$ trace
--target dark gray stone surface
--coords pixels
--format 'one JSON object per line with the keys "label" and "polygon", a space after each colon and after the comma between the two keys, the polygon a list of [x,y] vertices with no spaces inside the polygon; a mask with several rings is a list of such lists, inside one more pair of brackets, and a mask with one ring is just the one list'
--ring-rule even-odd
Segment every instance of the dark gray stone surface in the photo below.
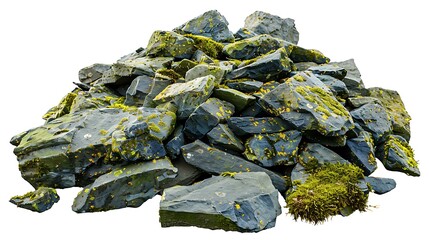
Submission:
{"label": "dark gray stone surface", "polygon": [[10,199],[10,202],[14,204],[18,207],[41,213],[50,209],[55,203],[59,201],[60,198],[57,193],[55,189],[44,187],[39,187],[36,191],[29,192],[24,195],[20,196],[15,196]]}

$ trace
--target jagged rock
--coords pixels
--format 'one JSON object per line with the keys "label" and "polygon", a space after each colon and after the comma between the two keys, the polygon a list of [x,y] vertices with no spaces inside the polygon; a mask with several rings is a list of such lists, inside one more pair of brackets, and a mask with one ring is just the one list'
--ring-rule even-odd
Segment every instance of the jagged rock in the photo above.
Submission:
{"label": "jagged rock", "polygon": [[80,70],[78,75],[80,82],[87,84],[94,82],[102,77],[103,74],[111,68],[111,65],[97,63],[90,66],[83,68]]}
{"label": "jagged rock", "polygon": [[174,82],[172,80],[168,80],[160,79],[155,78],[153,81],[152,86],[148,94],[145,98],[144,100],[143,107],[148,107],[153,108],[157,106],[158,105],[154,100],[155,97],[171,84]]}
{"label": "jagged rock", "polygon": [[337,96],[341,98],[347,98],[349,94],[349,92],[345,83],[338,79],[328,75],[320,75],[316,74],[315,76],[329,88],[335,96]]}
{"label": "jagged rock", "polygon": [[269,175],[274,186],[278,189],[280,193],[284,193],[288,189],[288,184],[284,178],[276,173],[236,156],[227,153],[207,145],[199,140],[182,147],[182,154],[186,162],[202,170],[211,174],[216,174],[218,175],[225,172],[264,172]]}
{"label": "jagged rock", "polygon": [[264,97],[263,96],[271,91],[277,87],[280,83],[276,81],[268,81],[270,82],[265,82],[261,87],[258,92],[253,93],[254,96],[260,98]]}
{"label": "jagged rock", "polygon": [[287,130],[289,128],[285,121],[279,118],[275,117],[264,117],[260,118],[246,117],[232,117],[227,120],[229,128],[236,134],[239,136],[250,134],[273,133],[281,132]]}
{"label": "jagged rock", "polygon": [[295,62],[294,64],[298,72],[299,71],[304,71],[310,68],[310,67],[317,66],[318,66],[318,64],[314,62]]}
{"label": "jagged rock", "polygon": [[48,122],[52,120],[67,114],[71,111],[74,101],[77,95],[76,93],[72,92],[70,93],[69,93],[64,97],[63,98],[57,106],[55,106],[48,110],[48,112],[44,114],[42,118],[46,120]]}
{"label": "jagged rock", "polygon": [[127,90],[126,95],[126,99],[124,103],[131,106],[133,105],[142,106],[146,97],[150,92],[152,88],[153,83],[153,79],[147,76],[143,75],[144,76],[139,76],[134,79],[131,84]]}
{"label": "jagged rock", "polygon": [[395,135],[399,135],[403,137],[408,141],[410,140],[410,134],[411,136],[410,127],[410,122],[411,118],[406,110],[401,98],[397,91],[380,88],[369,88],[370,96],[375,98],[379,100],[389,116],[392,121],[393,132]]}
{"label": "jagged rock", "polygon": [[242,40],[244,39],[253,37],[257,35],[257,34],[250,30],[245,28],[240,28],[234,35],[236,41]]}
{"label": "jagged rock", "polygon": [[262,117],[265,113],[263,109],[257,101],[251,104],[246,108],[242,110],[239,114],[240,117]]}
{"label": "jagged rock", "polygon": [[260,165],[264,167],[270,167],[278,165],[292,165],[296,163],[296,159],[298,155],[298,146],[300,143],[302,135],[299,131],[293,130],[284,132],[268,134],[261,134],[255,135],[247,140],[245,145],[245,149],[244,156],[249,160],[255,162]]}
{"label": "jagged rock", "polygon": [[381,103],[377,98],[371,97],[361,96],[363,97],[360,96],[356,97],[351,97],[347,99],[348,104],[352,106],[354,108],[358,108],[366,104],[373,103],[373,104],[377,104],[381,105]]}
{"label": "jagged rock", "polygon": [[202,51],[201,50],[197,50],[192,57],[192,60],[200,64],[204,63],[209,64],[214,64],[215,62],[212,58]]}
{"label": "jagged rock", "polygon": [[377,166],[375,156],[375,148],[374,143],[372,139],[372,135],[366,131],[362,131],[357,138],[351,138],[347,140],[347,148],[346,155],[348,156],[348,160],[359,167],[363,170],[365,175],[368,176],[376,170]]}
{"label": "jagged rock", "polygon": [[281,47],[280,40],[266,34],[256,36],[231,43],[227,45],[223,48],[223,53],[229,58],[244,60],[246,60],[258,57],[271,51],[279,49]]}
{"label": "jagged rock", "polygon": [[238,111],[240,111],[256,100],[255,96],[248,95],[239,91],[234,89],[224,88],[216,88],[218,89],[214,89],[213,96],[225,101],[226,101],[234,105],[235,109]]}
{"label": "jagged rock", "polygon": [[289,59],[285,48],[280,48],[274,52],[269,54],[264,55],[256,59],[247,65],[234,70],[226,76],[228,79],[249,78],[260,81],[266,82],[285,75],[290,72],[293,68],[293,62]]}
{"label": "jagged rock", "polygon": [[230,151],[236,152],[240,152],[240,153],[244,151],[244,147],[240,139],[236,137],[232,131],[230,130],[226,124],[219,124],[215,127],[209,132],[207,134],[208,139],[210,144],[215,147],[219,149],[227,152]]}
{"label": "jagged rock", "polygon": [[72,208],[76,213],[105,211],[127,207],[138,207],[146,201],[156,195],[159,191],[163,189],[170,179],[176,176],[177,170],[171,163],[168,158],[165,158],[154,161],[137,163],[116,169],[109,173],[103,175],[96,179],[92,184],[85,187],[78,195],[75,199]]}
{"label": "jagged rock", "polygon": [[381,105],[377,104],[369,103],[351,111],[350,113],[355,121],[365,130],[371,133],[373,137],[376,144],[380,143],[385,138],[392,132],[392,127],[391,120],[386,111]]}
{"label": "jagged rock", "polygon": [[318,50],[312,49],[306,49],[299,46],[294,46],[290,54],[289,53],[289,57],[294,63],[305,62],[313,62],[318,64],[322,64],[329,63],[330,59],[323,54],[323,53]]}
{"label": "jagged rock", "polygon": [[318,143],[324,146],[331,147],[342,147],[346,145],[347,137],[347,135],[335,136],[325,136],[316,131],[304,131],[303,134],[307,142],[316,143]]}
{"label": "jagged rock", "polygon": [[55,189],[45,187],[41,187],[34,191],[29,192],[24,195],[20,196],[15,196],[10,199],[10,202],[14,204],[18,207],[30,210],[36,212],[40,213],[50,209],[55,203],[59,201],[60,198],[57,193]]}
{"label": "jagged rock", "polygon": [[289,18],[283,19],[278,16],[269,14],[265,12],[260,11],[256,11],[245,19],[245,23],[244,28],[245,28],[254,32],[257,34],[268,34],[274,37],[282,39],[292,43],[297,44],[299,39],[299,33],[296,28],[294,20]]}
{"label": "jagged rock", "polygon": [[223,78],[225,72],[220,67],[212,65],[203,64],[199,64],[187,71],[185,77],[185,81],[189,81],[198,78],[211,75],[216,78],[215,79],[215,84],[220,84]]}
{"label": "jagged rock", "polygon": [[294,167],[291,172],[291,181],[293,186],[293,190],[296,190],[296,186],[299,184],[305,183],[306,179],[308,178],[309,174],[306,170],[303,165],[302,165],[298,162]]}
{"label": "jagged rock", "polygon": [[327,148],[322,145],[315,143],[308,143],[300,152],[298,159],[299,163],[307,170],[315,169],[327,163],[332,164],[338,163],[345,164],[349,164],[349,162],[333,151]]}
{"label": "jagged rock", "polygon": [[172,84],[168,86],[152,100],[157,104],[159,104],[171,101],[177,105],[178,109],[178,113],[177,115],[179,119],[183,119],[189,117],[196,107],[208,99],[214,87],[215,77],[210,75],[203,77],[199,78],[183,83],[178,83]]}
{"label": "jagged rock", "polygon": [[259,91],[259,90],[262,86],[265,83],[258,81],[257,81],[250,79],[240,79],[238,80],[230,80],[226,82],[226,85],[230,88],[240,91],[244,93],[249,93]]}
{"label": "jagged rock", "polygon": [[198,49],[202,51],[209,56],[213,58],[217,59],[222,57],[222,50],[224,46],[223,44],[213,40],[211,38],[203,36],[190,34],[186,34],[183,36],[190,38],[195,41],[194,42],[194,46]]}
{"label": "jagged rock", "polygon": [[354,59],[350,59],[345,61],[339,62],[332,62],[330,63],[331,65],[340,67],[345,69],[347,72],[346,76],[342,79],[341,79],[346,85],[349,91],[351,96],[364,96],[368,95],[368,91],[366,90],[363,82],[361,78],[361,74],[354,61]]}
{"label": "jagged rock", "polygon": [[278,192],[273,186],[267,174],[256,172],[254,173],[236,173],[229,176],[214,176],[191,186],[187,186],[171,188],[165,190],[160,205],[160,221],[162,227],[179,226],[194,226],[212,229],[222,229],[228,231],[257,232],[275,226],[276,217],[281,214],[281,208],[278,202]]}
{"label": "jagged rock", "polygon": [[197,66],[197,63],[188,59],[182,59],[181,61],[172,63],[171,67],[175,72],[179,74],[183,77],[185,77],[186,72],[196,66]]}
{"label": "jagged rock", "polygon": [[163,189],[167,189],[171,187],[180,186],[186,186],[191,185],[205,176],[205,173],[199,169],[189,164],[184,160],[182,156],[180,156],[172,162],[174,167],[177,168],[177,175],[174,179],[170,179],[164,184],[162,185]]}
{"label": "jagged rock", "polygon": [[299,73],[263,96],[259,101],[264,110],[273,115],[279,116],[298,130],[315,130],[326,136],[339,136],[344,134],[353,127],[353,121],[350,114],[344,106],[340,104],[328,88],[318,79],[311,73],[306,72]]}
{"label": "jagged rock", "polygon": [[396,182],[394,179],[388,178],[369,177],[365,177],[365,181],[369,184],[373,192],[380,195],[391,191],[392,190],[396,187]]}
{"label": "jagged rock", "polygon": [[167,153],[171,159],[175,159],[180,155],[181,151],[180,147],[181,148],[184,144],[185,146],[185,136],[183,132],[183,125],[177,125],[175,129],[172,135],[173,135],[171,139],[165,144],[165,148],[167,152]]}
{"label": "jagged rock", "polygon": [[185,135],[190,139],[194,140],[196,139],[200,139],[206,135],[213,128],[221,122],[225,122],[227,119],[231,117],[234,112],[234,106],[228,102],[222,101],[216,98],[209,98],[208,100],[197,107],[185,122],[184,131]]}
{"label": "jagged rock", "polygon": [[174,29],[173,31],[183,34],[190,33],[190,34],[199,35],[211,38],[218,42],[234,42],[234,36],[232,32],[228,28],[229,24],[225,17],[215,10],[211,10],[193,19]]}
{"label": "jagged rock", "polygon": [[320,66],[315,66],[308,68],[308,70],[315,74],[322,75],[326,75],[331,76],[340,80],[345,78],[344,77],[346,76],[347,72],[344,68],[336,66],[328,65],[318,65]]}
{"label": "jagged rock", "polygon": [[390,135],[381,145],[377,146],[376,156],[383,164],[386,169],[392,171],[397,171],[406,173],[407,175],[416,176],[420,176],[420,171],[418,167],[418,162],[414,158],[414,153],[412,149],[406,140],[400,136],[396,135]]}
{"label": "jagged rock", "polygon": [[185,37],[181,35],[174,32],[166,31],[155,31],[152,35],[147,46],[145,50],[145,55],[152,57],[173,57],[177,59],[181,59],[185,58],[190,59],[196,50],[193,40]]}

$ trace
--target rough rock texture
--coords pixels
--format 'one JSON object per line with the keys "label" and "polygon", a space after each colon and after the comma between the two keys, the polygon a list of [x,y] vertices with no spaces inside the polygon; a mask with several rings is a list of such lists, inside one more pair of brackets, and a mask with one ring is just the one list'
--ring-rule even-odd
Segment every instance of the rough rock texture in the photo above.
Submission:
{"label": "rough rock texture", "polygon": [[388,178],[369,177],[365,177],[365,181],[369,184],[371,188],[374,193],[379,194],[384,194],[391,191],[392,190],[396,187],[396,182],[394,179]]}
{"label": "rough rock texture", "polygon": [[267,174],[259,172],[253,173],[234,173],[227,176],[215,176],[190,186],[186,186],[170,188],[165,190],[160,204],[160,221],[162,227],[179,226],[194,226],[203,227],[211,229],[222,229],[228,231],[256,232],[275,226],[276,218],[281,212],[281,208],[278,202],[278,192],[273,186]]}
{"label": "rough rock texture", "polygon": [[18,207],[30,210],[36,212],[40,213],[50,209],[55,203],[59,201],[59,197],[55,189],[45,187],[41,187],[36,190],[32,192],[29,192],[24,195],[20,196],[15,196],[10,199],[10,202],[14,204]]}

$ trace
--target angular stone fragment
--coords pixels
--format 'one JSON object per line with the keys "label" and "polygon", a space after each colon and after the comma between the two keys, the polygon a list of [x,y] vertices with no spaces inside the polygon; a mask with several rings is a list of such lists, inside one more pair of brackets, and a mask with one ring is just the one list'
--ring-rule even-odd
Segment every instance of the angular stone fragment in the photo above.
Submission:
{"label": "angular stone fragment", "polygon": [[349,93],[349,92],[345,83],[338,79],[328,75],[320,75],[316,74],[315,76],[321,81],[331,90],[334,95],[344,99],[348,97]]}
{"label": "angular stone fragment", "polygon": [[48,112],[44,114],[43,119],[47,120],[47,122],[67,114],[70,113],[71,109],[72,109],[73,103],[77,95],[76,93],[72,92],[70,93],[69,93],[64,97],[63,98],[58,105],[51,108]]}
{"label": "angular stone fragment", "polygon": [[315,130],[326,136],[340,136],[344,134],[353,127],[353,121],[350,114],[344,106],[339,103],[330,90],[318,79],[311,73],[305,72],[301,72],[290,78],[284,83],[279,85],[273,90],[263,96],[259,101],[264,110],[271,114],[280,117],[299,130]]}
{"label": "angular stone fragment", "polygon": [[111,65],[97,63],[90,66],[83,68],[80,70],[78,75],[80,82],[87,84],[89,84],[101,78],[103,74],[111,68]]}
{"label": "angular stone fragment", "polygon": [[179,59],[183,59],[185,58],[190,59],[194,53],[196,49],[194,46],[194,41],[181,35],[174,32],[166,31],[155,31],[152,35],[147,46],[145,50],[145,55],[152,57],[173,57]]}
{"label": "angular stone fragment", "polygon": [[39,187],[36,191],[29,192],[24,195],[20,196],[15,196],[10,199],[10,202],[14,204],[18,207],[30,210],[36,212],[40,213],[50,209],[55,203],[59,201],[60,198],[57,193],[55,189],[44,187]]}
{"label": "angular stone fragment", "polygon": [[250,79],[239,79],[237,80],[230,80],[226,82],[226,85],[230,88],[240,91],[244,93],[249,93],[259,91],[259,90],[262,86],[265,83],[258,81],[257,81]]}
{"label": "angular stone fragment", "polygon": [[247,140],[245,145],[245,149],[244,156],[249,160],[255,162],[260,165],[264,167],[270,167],[278,165],[292,165],[296,163],[296,159],[298,155],[298,146],[300,143],[302,135],[299,131],[293,130],[284,132],[268,134],[261,134],[255,135]]}
{"label": "angular stone fragment", "polygon": [[197,107],[185,122],[184,132],[189,139],[193,140],[197,139],[201,139],[207,133],[220,122],[224,122],[231,117],[234,112],[234,106],[230,103],[220,100],[216,98],[209,98],[208,100]]}
{"label": "angular stone fragment", "polygon": [[411,118],[406,110],[401,98],[398,92],[393,90],[389,90],[381,88],[369,88],[370,96],[375,98],[379,100],[381,104],[385,109],[387,113],[390,117],[392,121],[393,132],[395,135],[399,135],[403,137],[408,141],[410,140],[410,122]]}
{"label": "angular stone fragment", "polygon": [[211,75],[215,77],[215,84],[220,84],[224,76],[225,72],[220,67],[212,65],[203,64],[199,64],[187,71],[185,77],[185,81],[188,81],[193,80],[197,78],[203,77]]}
{"label": "angular stone fragment", "polygon": [[368,95],[368,91],[365,88],[363,81],[362,81],[360,72],[356,65],[353,58],[348,60],[340,62],[332,62],[330,63],[331,65],[340,67],[345,69],[347,72],[346,76],[342,79],[340,79],[344,82],[351,93],[350,95],[353,96],[357,96]]}
{"label": "angular stone fragment", "polygon": [[261,87],[258,92],[253,93],[253,95],[259,98],[261,98],[266,94],[276,88],[280,83],[276,81],[268,81],[270,82],[265,82]]}
{"label": "angular stone fragment", "polygon": [[160,93],[168,86],[173,83],[172,80],[168,80],[160,79],[155,78],[152,83],[152,86],[148,94],[145,98],[144,100],[143,107],[146,107],[153,108],[160,104],[158,104],[154,102],[154,98]]}
{"label": "angular stone fragment", "polygon": [[177,175],[175,178],[171,179],[163,185],[163,189],[167,189],[171,187],[180,186],[186,186],[190,185],[194,183],[203,177],[205,173],[199,169],[189,164],[184,160],[182,156],[180,156],[174,161],[173,162],[174,167],[177,168]]}
{"label": "angular stone fragment", "polygon": [[338,163],[345,164],[349,164],[349,162],[333,151],[319,144],[315,143],[308,143],[301,151],[298,158],[299,163],[307,170],[315,169],[327,163],[332,164]]}
{"label": "angular stone fragment", "polygon": [[369,103],[351,111],[350,113],[355,121],[365,130],[371,133],[373,137],[376,144],[380,143],[385,138],[392,132],[392,127],[391,120],[386,111],[381,105],[377,104]]}
{"label": "angular stone fragment", "polygon": [[183,83],[178,83],[172,84],[168,86],[152,100],[157,104],[159,104],[171,101],[177,105],[178,109],[178,113],[177,115],[179,119],[183,119],[188,117],[193,112],[196,107],[207,100],[211,94],[214,86],[215,79],[216,78],[210,75],[203,77],[199,78]]}
{"label": "angular stone fragment", "polygon": [[153,79],[147,76],[143,75],[144,76],[139,76],[134,79],[128,89],[127,88],[125,104],[128,105],[142,106],[146,97],[150,92],[153,84]]}
{"label": "angular stone fragment", "polygon": [[231,151],[240,153],[244,151],[244,147],[240,139],[236,137],[232,131],[230,130],[226,124],[219,124],[215,127],[209,132],[207,134],[208,139],[210,144],[215,147],[221,150],[226,152]]}
{"label": "angular stone fragment", "polygon": [[251,104],[246,108],[242,110],[239,114],[240,117],[261,117],[266,114],[263,109],[258,102],[254,102]]}
{"label": "angular stone fragment", "polygon": [[236,41],[242,40],[248,38],[254,37],[255,36],[259,34],[257,34],[252,31],[245,28],[240,28],[234,35]]}
{"label": "angular stone fragment", "polygon": [[308,142],[317,143],[321,144],[321,145],[329,147],[342,147],[346,145],[347,135],[335,136],[325,136],[316,131],[312,130],[314,131],[307,131],[303,132],[303,136],[305,137]]}
{"label": "angular stone fragment", "polygon": [[258,57],[271,51],[279,49],[281,47],[280,40],[266,34],[262,34],[264,35],[259,35],[249,38],[231,43],[227,45],[223,48],[223,53],[229,58],[235,59],[246,60]]}
{"label": "angular stone fragment", "polygon": [[391,191],[392,190],[396,187],[396,181],[393,179],[389,178],[369,177],[365,177],[365,180],[367,184],[369,184],[373,192],[380,195]]}
{"label": "angular stone fragment", "polygon": [[260,118],[246,117],[232,117],[227,121],[229,127],[233,132],[239,136],[250,134],[271,133],[275,133],[285,131],[289,128],[286,122],[280,118],[274,117],[264,117]]}
{"label": "angular stone fragment", "polygon": [[310,68],[310,67],[317,66],[318,66],[318,64],[314,62],[295,62],[294,64],[298,72],[299,71],[304,71]]}
{"label": "angular stone fragment", "polygon": [[177,125],[174,131],[172,138],[165,144],[165,148],[167,152],[167,153],[171,159],[175,159],[180,155],[182,146],[185,145],[185,136],[183,132],[183,125]]}
{"label": "angular stone fragment", "polygon": [[213,96],[220,99],[228,102],[234,105],[235,109],[238,111],[240,111],[245,108],[251,103],[255,101],[256,99],[255,97],[241,92],[234,89],[224,88],[216,88],[218,89],[214,89]]}
{"label": "angular stone fragment", "polygon": [[186,162],[206,172],[218,175],[225,172],[264,172],[268,174],[271,179],[274,186],[278,189],[280,193],[284,193],[288,187],[286,180],[280,175],[241,158],[216,149],[209,146],[199,140],[182,147],[182,154]]}
{"label": "angular stone fragment", "polygon": [[183,34],[191,33],[189,34],[199,35],[211,38],[218,42],[233,42],[234,38],[233,34],[228,28],[229,23],[228,22],[223,15],[222,15],[216,10],[211,10],[193,19],[174,29],[173,31]]}
{"label": "angular stone fragment", "polygon": [[364,171],[365,176],[368,176],[376,170],[377,166],[375,156],[375,148],[374,143],[372,139],[372,135],[366,131],[362,131],[357,138],[352,138],[347,140],[347,151],[348,160],[359,167]]}
{"label": "angular stone fragment", "polygon": [[358,108],[366,104],[368,104],[370,103],[382,105],[380,101],[376,98],[372,97],[368,97],[364,96],[363,97],[359,96],[357,97],[351,97],[347,99],[347,102],[354,108]]}
{"label": "angular stone fragment", "polygon": [[137,163],[113,170],[112,172],[105,174],[96,179],[92,184],[85,187],[78,195],[75,199],[72,208],[77,213],[105,211],[127,207],[138,207],[146,201],[156,195],[170,179],[176,177],[177,169],[171,163],[168,158],[165,158],[154,161]]}
{"label": "angular stone fragment", "polygon": [[283,19],[278,16],[269,14],[265,12],[260,11],[256,11],[245,19],[245,23],[244,28],[245,28],[254,32],[257,34],[268,34],[274,37],[282,39],[292,43],[297,44],[299,39],[299,33],[295,26],[295,21],[289,18]]}
{"label": "angular stone fragment", "polygon": [[285,48],[281,48],[272,53],[267,54],[258,58],[253,62],[245,66],[239,68],[233,71],[227,75],[227,79],[249,78],[260,81],[266,82],[285,75],[293,69],[293,65],[292,61],[288,57]]}
{"label": "angular stone fragment", "polygon": [[347,72],[344,68],[336,66],[328,65],[318,65],[320,66],[315,66],[308,68],[308,70],[315,74],[322,75],[326,75],[331,76],[340,80],[344,78],[346,76]]}
{"label": "angular stone fragment", "polygon": [[212,58],[202,51],[200,50],[195,51],[195,52],[192,57],[192,60],[200,64],[203,63],[210,64],[214,64],[215,62]]}
{"label": "angular stone fragment", "polygon": [[186,72],[197,65],[197,63],[193,61],[187,59],[183,59],[179,62],[174,62],[171,67],[172,69],[183,77],[185,77]]}
{"label": "angular stone fragment", "polygon": [[313,62],[318,64],[322,64],[329,63],[330,59],[327,57],[321,52],[317,50],[313,49],[307,49],[294,45],[293,49],[289,55],[289,57],[294,63],[305,62]]}
{"label": "angular stone fragment", "polygon": [[414,158],[414,154],[413,150],[405,139],[400,136],[396,135],[390,135],[381,145],[377,146],[376,156],[383,164],[386,169],[392,171],[397,171],[406,173],[407,175],[416,176],[420,176],[420,171],[418,166],[418,162]]}
{"label": "angular stone fragment", "polygon": [[171,188],[165,190],[160,204],[160,221],[162,227],[179,226],[194,226],[212,229],[222,229],[227,231],[256,232],[275,226],[276,217],[281,214],[281,208],[278,202],[278,191],[273,187],[269,177],[264,173],[237,173],[227,177],[215,176],[190,186],[177,187]]}
{"label": "angular stone fragment", "polygon": [[305,183],[306,180],[310,174],[307,172],[303,165],[302,165],[298,162],[294,167],[291,172],[291,181],[293,186],[293,190],[296,190],[296,187],[297,185]]}

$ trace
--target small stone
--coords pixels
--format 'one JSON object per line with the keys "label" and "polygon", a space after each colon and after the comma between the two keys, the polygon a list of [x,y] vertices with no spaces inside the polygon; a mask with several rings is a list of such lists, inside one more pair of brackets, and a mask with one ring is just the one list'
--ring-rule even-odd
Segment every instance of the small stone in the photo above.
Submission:
{"label": "small stone", "polygon": [[258,57],[271,51],[279,49],[281,47],[280,40],[266,34],[261,34],[263,35],[258,35],[253,37],[231,43],[227,45],[223,48],[223,53],[229,58],[235,59],[246,60]]}
{"label": "small stone", "polygon": [[318,143],[324,146],[329,147],[344,147],[346,144],[347,139],[348,135],[332,136],[325,136],[316,131],[312,130],[308,131],[304,131],[303,134],[307,141],[313,143]]}
{"label": "small stone", "polygon": [[327,57],[321,52],[317,50],[313,49],[307,49],[294,45],[293,49],[289,55],[289,57],[294,63],[305,62],[313,62],[318,64],[322,64],[329,63],[330,59]]}
{"label": "small stone", "polygon": [[39,187],[36,191],[29,192],[24,195],[20,196],[15,196],[10,199],[10,202],[14,204],[18,207],[30,210],[36,212],[40,213],[50,209],[54,204],[58,202],[60,198],[57,193],[55,189],[46,187]]}
{"label": "small stone", "polygon": [[217,126],[213,128],[210,132],[206,133],[210,144],[215,147],[223,151],[229,152],[230,151],[236,152],[240,153],[244,151],[244,147],[240,139],[236,137],[232,131],[230,130],[226,124],[218,124]]}
{"label": "small stone", "polygon": [[334,95],[344,99],[348,98],[349,94],[349,92],[345,83],[338,79],[328,75],[321,75],[315,74],[316,77],[322,82],[331,90]]}
{"label": "small stone", "polygon": [[365,177],[365,181],[369,184],[373,192],[380,195],[391,191],[392,190],[396,187],[396,181],[393,179],[389,178],[369,177]]}
{"label": "small stone", "polygon": [[134,79],[131,84],[127,90],[126,95],[126,99],[124,103],[125,104],[130,106],[133,105],[142,106],[146,97],[150,92],[152,88],[153,83],[153,79],[147,76],[143,75],[144,76],[139,76]]}
{"label": "small stone", "polygon": [[372,139],[372,135],[366,131],[362,131],[357,138],[352,138],[347,140],[347,151],[349,157],[349,161],[361,168],[364,172],[365,176],[368,176],[376,170],[377,166],[375,156],[375,148],[374,143]]}
{"label": "small stone", "polygon": [[210,64],[214,64],[215,62],[212,58],[202,51],[200,50],[196,50],[191,59],[199,64],[203,63]]}
{"label": "small stone", "polygon": [[380,143],[384,139],[392,132],[392,126],[390,118],[387,113],[384,107],[378,104],[369,103],[351,111],[349,111],[354,120],[365,130],[371,133],[373,137],[376,144]]}
{"label": "small stone", "polygon": [[229,127],[236,135],[241,136],[251,134],[271,133],[275,133],[284,131],[289,129],[288,125],[281,118],[273,117],[263,117],[259,118],[247,117],[232,117],[227,121]]}
{"label": "small stone", "polygon": [[177,125],[172,135],[172,138],[165,144],[165,148],[167,152],[167,153],[171,159],[176,159],[181,153],[181,148],[184,144],[185,146],[185,136],[183,132],[183,125]]}
{"label": "small stone", "polygon": [[183,77],[185,77],[186,72],[197,65],[197,63],[188,59],[182,59],[181,61],[172,63],[172,65],[171,67],[175,72],[179,74]]}
{"label": "small stone", "polygon": [[83,68],[79,71],[79,78],[80,82],[87,84],[94,82],[102,77],[103,74],[111,68],[111,65],[97,63],[90,66]]}
{"label": "small stone", "polygon": [[318,66],[318,64],[314,62],[295,62],[294,64],[298,72],[299,71],[303,71],[307,70],[311,67],[316,66]]}
{"label": "small stone", "polygon": [[218,89],[214,89],[213,96],[225,101],[226,101],[234,105],[236,110],[240,111],[256,100],[255,96],[248,95],[234,89],[224,88],[216,88]]}
{"label": "small stone", "polygon": [[199,64],[187,71],[185,77],[185,81],[189,81],[193,80],[197,78],[203,77],[211,75],[215,77],[215,84],[219,84],[222,82],[225,72],[220,67],[212,65],[203,64]]}
{"label": "small stone", "polygon": [[165,190],[160,204],[160,221],[162,227],[179,226],[194,226],[212,229],[222,229],[227,231],[256,232],[275,226],[276,217],[281,214],[281,208],[278,202],[278,192],[273,186],[270,179],[266,173],[254,172],[256,173],[234,173],[229,176],[215,176],[192,185],[179,187],[170,188]]}
{"label": "small stone", "polygon": [[307,143],[301,151],[298,158],[299,163],[304,166],[305,170],[310,170],[315,169],[327,163],[332,164],[339,163],[344,164],[348,164],[350,163],[335,152],[327,148],[322,145],[315,143]]}
{"label": "small stone", "polygon": [[308,68],[308,70],[315,74],[321,75],[325,75],[333,77],[339,79],[339,80],[344,79],[345,75],[346,77],[347,72],[344,68],[336,66],[328,65],[318,65],[320,66],[315,66]]}
{"label": "small stone", "polygon": [[331,65],[340,67],[345,69],[347,72],[346,76],[342,79],[341,79],[346,85],[349,91],[351,96],[364,96],[368,95],[368,91],[366,90],[363,82],[361,78],[361,74],[354,61],[354,59],[350,59],[345,61],[339,62],[332,62],[330,63]]}
{"label": "small stone", "polygon": [[265,83],[258,81],[257,81],[250,79],[240,79],[236,80],[230,80],[226,82],[226,84],[228,87],[244,93],[250,93],[254,92],[259,91],[262,86]]}
{"label": "small stone", "polygon": [[152,35],[150,39],[147,47],[145,50],[145,55],[152,57],[173,57],[179,59],[183,59],[185,58],[190,59],[194,53],[196,49],[194,46],[194,41],[181,35],[174,32],[166,31],[155,31]]}
{"label": "small stone", "polygon": [[155,103],[154,98],[166,88],[174,82],[172,80],[168,80],[160,79],[155,78],[154,80],[153,78],[152,86],[149,92],[146,96],[143,103],[143,107],[146,107],[153,108],[160,104]]}
{"label": "small stone", "polygon": [[234,35],[236,41],[242,40],[244,39],[253,37],[257,35],[257,34],[252,31],[245,28],[240,28]]}
{"label": "small stone", "polygon": [[240,117],[263,117],[264,114],[265,116],[265,112],[258,102],[256,101],[251,104],[246,108],[242,110],[239,114]]}
{"label": "small stone", "polygon": [[351,97],[347,99],[348,104],[352,106],[354,108],[358,108],[366,104],[372,103],[373,104],[377,104],[381,105],[381,103],[378,99],[373,97],[360,96],[358,97]]}

